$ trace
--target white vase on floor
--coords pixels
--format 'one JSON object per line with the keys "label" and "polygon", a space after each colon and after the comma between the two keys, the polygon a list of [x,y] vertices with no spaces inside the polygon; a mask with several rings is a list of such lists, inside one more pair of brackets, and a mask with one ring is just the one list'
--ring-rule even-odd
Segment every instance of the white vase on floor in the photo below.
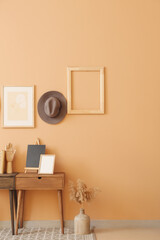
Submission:
{"label": "white vase on floor", "polygon": [[83,208],[82,209],[81,207],[80,212],[76,217],[75,215],[74,222],[74,233],[77,234],[83,235],[84,234],[89,234],[90,232],[90,218],[89,216],[85,214],[85,212]]}

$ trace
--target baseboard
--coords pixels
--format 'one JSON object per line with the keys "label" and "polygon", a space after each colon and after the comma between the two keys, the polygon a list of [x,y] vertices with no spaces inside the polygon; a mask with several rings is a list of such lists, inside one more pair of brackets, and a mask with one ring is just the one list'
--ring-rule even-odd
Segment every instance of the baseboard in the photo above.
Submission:
{"label": "baseboard", "polygon": [[105,229],[118,228],[160,228],[160,220],[92,220],[91,223],[91,227],[94,228],[100,229],[105,228]]}
{"label": "baseboard", "polygon": [[[106,228],[104,229],[119,228],[160,228],[160,220],[91,220],[91,227],[92,229],[96,228],[99,229]],[[58,220],[37,220],[39,221],[33,220],[35,221],[24,221],[24,227],[60,227],[60,221]],[[69,228],[73,228],[73,220],[68,220],[64,221],[64,226]],[[0,227],[10,227],[11,225],[10,221],[0,221]]]}
{"label": "baseboard", "polygon": [[[60,220],[41,220],[39,221],[24,221],[24,227],[60,227]],[[64,222],[64,226],[68,228],[73,228],[73,221],[71,220],[67,220],[65,221]]]}

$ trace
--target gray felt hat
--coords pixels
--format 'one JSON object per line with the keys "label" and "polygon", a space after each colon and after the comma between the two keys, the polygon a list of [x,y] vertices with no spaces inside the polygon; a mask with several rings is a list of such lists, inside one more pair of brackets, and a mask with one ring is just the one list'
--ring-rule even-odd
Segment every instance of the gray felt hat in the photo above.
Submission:
{"label": "gray felt hat", "polygon": [[65,98],[62,93],[55,91],[50,91],[45,93],[41,96],[41,97],[38,102],[38,113],[42,120],[50,124],[56,124],[63,120],[63,119],[67,113],[67,102]]}

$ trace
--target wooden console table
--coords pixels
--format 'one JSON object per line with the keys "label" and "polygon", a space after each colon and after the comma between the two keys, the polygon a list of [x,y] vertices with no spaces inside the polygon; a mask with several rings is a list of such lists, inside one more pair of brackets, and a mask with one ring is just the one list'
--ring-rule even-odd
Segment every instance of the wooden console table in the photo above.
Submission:
{"label": "wooden console table", "polygon": [[[9,191],[10,205],[11,221],[12,231],[12,235],[14,235],[14,207],[12,207],[15,205],[15,213],[17,210],[17,197],[15,187],[15,177],[17,173],[12,173],[10,174],[0,174],[0,189],[8,189]],[[13,204],[13,199],[14,201],[14,205]]]}
{"label": "wooden console table", "polygon": [[56,173],[52,175],[48,175],[33,173],[20,173],[16,175],[16,181],[15,186],[16,184],[16,190],[19,190],[18,194],[18,198],[17,217],[16,228],[15,232],[17,236],[18,232],[18,228],[19,222],[20,220],[20,227],[24,226],[23,225],[23,210],[24,192],[26,190],[56,190],[58,193],[58,198],[60,214],[61,228],[62,233],[64,233],[63,214],[62,194],[62,190],[64,189],[64,180],[65,174],[63,173]]}

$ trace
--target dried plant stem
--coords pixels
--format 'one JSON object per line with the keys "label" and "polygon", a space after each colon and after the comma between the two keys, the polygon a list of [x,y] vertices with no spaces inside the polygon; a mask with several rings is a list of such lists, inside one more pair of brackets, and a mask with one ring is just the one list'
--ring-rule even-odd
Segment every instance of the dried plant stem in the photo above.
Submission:
{"label": "dried plant stem", "polygon": [[73,200],[78,203],[83,207],[81,208],[84,208],[84,204],[85,202],[89,202],[93,199],[94,199],[96,195],[100,190],[97,188],[88,188],[87,186],[82,180],[78,179],[76,185],[71,181],[69,181],[69,188],[70,196],[70,200]]}

